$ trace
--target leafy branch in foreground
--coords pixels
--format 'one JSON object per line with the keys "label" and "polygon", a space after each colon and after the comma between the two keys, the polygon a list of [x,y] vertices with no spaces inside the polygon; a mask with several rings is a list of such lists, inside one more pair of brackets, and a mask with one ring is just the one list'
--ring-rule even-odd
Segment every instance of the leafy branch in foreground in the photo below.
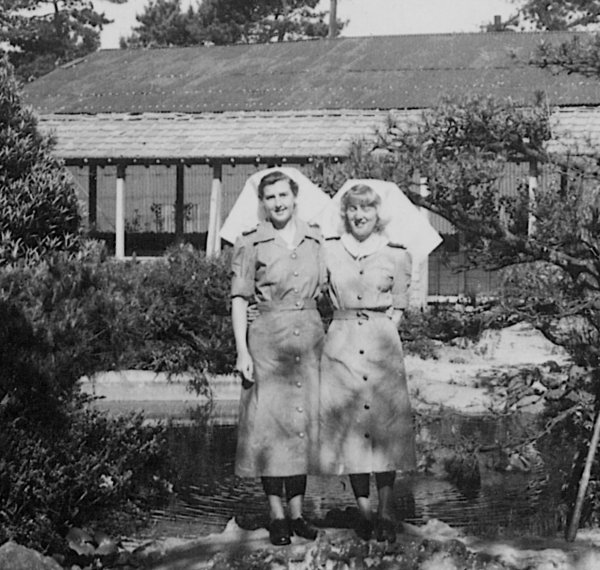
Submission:
{"label": "leafy branch in foreground", "polygon": [[600,77],[600,34],[595,33],[585,37],[574,36],[568,41],[559,44],[543,41],[539,44],[530,63],[539,67],[555,69],[569,73],[578,73],[590,77]]}

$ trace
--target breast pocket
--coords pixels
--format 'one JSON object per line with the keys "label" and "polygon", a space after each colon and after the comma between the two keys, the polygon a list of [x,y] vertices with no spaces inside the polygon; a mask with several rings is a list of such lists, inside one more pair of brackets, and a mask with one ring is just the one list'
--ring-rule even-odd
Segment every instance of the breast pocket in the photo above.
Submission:
{"label": "breast pocket", "polygon": [[384,266],[379,266],[374,274],[374,276],[376,281],[375,285],[378,291],[384,293],[391,291],[394,282],[394,278],[393,273],[390,267]]}
{"label": "breast pocket", "polygon": [[259,250],[256,260],[256,273],[258,282],[262,285],[271,286],[276,284],[280,284],[285,281],[289,272],[286,259],[281,254],[281,252],[271,247],[265,247]]}

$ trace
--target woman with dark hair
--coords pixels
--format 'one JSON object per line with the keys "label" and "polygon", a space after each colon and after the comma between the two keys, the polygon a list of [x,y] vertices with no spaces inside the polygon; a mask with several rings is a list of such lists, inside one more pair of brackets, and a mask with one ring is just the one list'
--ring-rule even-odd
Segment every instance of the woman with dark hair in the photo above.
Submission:
{"label": "woman with dark hair", "polygon": [[[296,216],[298,186],[293,179],[281,171],[272,171],[262,178],[258,186],[258,197],[266,218],[253,229],[242,234],[235,244],[232,265],[232,319],[237,351],[236,369],[243,378],[235,474],[244,477],[261,477],[270,510],[270,541],[276,545],[289,544],[291,534],[314,540],[318,531],[303,518],[303,499],[316,438],[318,401],[319,363],[324,333],[322,323],[316,307],[316,299],[320,295],[324,273],[321,232]],[[248,303],[257,305],[258,315],[249,325],[247,315]],[[287,500],[290,520],[285,515],[284,496]]]}
{"label": "woman with dark hair", "polygon": [[[328,279],[328,293],[334,309],[333,319],[327,333],[322,355],[319,424],[320,471],[324,474],[337,475],[348,474],[361,517],[356,529],[358,535],[367,541],[374,532],[377,540],[393,542],[396,537],[392,494],[396,471],[414,469],[415,461],[413,425],[401,344],[397,329],[404,309],[407,305],[411,271],[411,257],[401,244],[391,243],[383,232],[386,222],[384,197],[368,184],[356,184],[343,193],[340,204],[342,226],[338,236],[326,240],[324,248]],[[369,498],[370,473],[374,473],[379,498],[376,521],[372,520]]]}

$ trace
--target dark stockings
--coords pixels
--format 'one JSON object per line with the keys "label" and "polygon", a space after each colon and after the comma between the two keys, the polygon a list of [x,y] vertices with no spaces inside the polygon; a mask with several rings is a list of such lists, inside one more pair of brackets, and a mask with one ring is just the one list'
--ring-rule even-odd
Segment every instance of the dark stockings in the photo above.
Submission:
{"label": "dark stockings", "polygon": [[284,495],[287,500],[291,518],[296,519],[302,517],[302,505],[307,483],[307,479],[306,474],[286,477],[262,477],[261,481],[269,503],[271,519],[281,519],[285,518],[283,503]]}
{"label": "dark stockings", "polygon": [[[388,472],[383,472],[375,473],[375,480],[378,493],[378,509],[377,514],[379,518],[391,519],[393,517],[392,510],[392,493],[396,475],[393,470]],[[367,473],[349,474],[350,481],[361,515],[367,519],[371,519],[371,513],[369,500],[370,488],[370,475]]]}

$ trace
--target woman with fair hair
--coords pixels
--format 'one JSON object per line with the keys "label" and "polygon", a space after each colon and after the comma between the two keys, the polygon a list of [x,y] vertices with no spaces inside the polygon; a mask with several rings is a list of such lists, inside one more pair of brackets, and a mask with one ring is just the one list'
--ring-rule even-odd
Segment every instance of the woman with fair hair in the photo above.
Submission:
{"label": "woman with fair hair", "polygon": [[[407,387],[402,347],[398,332],[399,323],[408,302],[408,292],[411,276],[411,257],[402,244],[391,242],[385,235],[386,192],[376,192],[377,184],[356,183],[344,192],[339,202],[342,225],[339,235],[326,239],[324,248],[328,279],[328,293],[334,310],[333,319],[326,336],[321,363],[319,430],[320,469],[322,474],[337,475],[348,474],[361,517],[355,532],[366,541],[374,534],[377,540],[394,542],[396,535],[392,495],[396,472],[413,469],[415,465],[413,422]],[[369,501],[370,473],[374,473],[378,496],[377,516],[374,521]]]}

